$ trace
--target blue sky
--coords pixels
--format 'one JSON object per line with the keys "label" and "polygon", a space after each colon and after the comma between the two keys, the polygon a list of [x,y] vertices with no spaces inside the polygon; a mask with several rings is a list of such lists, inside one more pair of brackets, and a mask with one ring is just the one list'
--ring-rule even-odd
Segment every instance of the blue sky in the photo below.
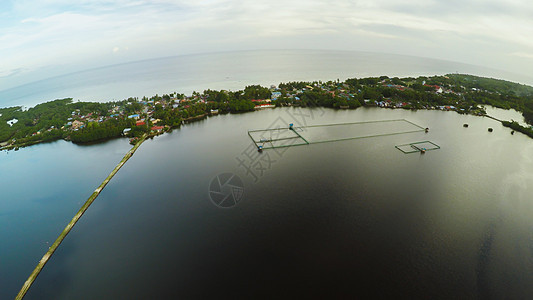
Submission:
{"label": "blue sky", "polygon": [[297,0],[240,1],[232,0],[177,1],[165,0],[93,0],[0,0],[0,90],[30,81],[89,68],[151,58],[196,53],[241,50],[270,49],[330,49],[380,52],[420,56],[475,64],[531,76],[533,67],[533,2],[526,0],[452,0],[448,1],[434,0],[365,0],[353,1]]}

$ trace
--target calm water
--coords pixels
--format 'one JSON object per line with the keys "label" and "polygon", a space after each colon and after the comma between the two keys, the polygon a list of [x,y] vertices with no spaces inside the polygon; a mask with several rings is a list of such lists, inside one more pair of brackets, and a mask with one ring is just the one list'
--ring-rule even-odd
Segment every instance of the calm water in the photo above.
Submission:
{"label": "calm water", "polygon": [[[352,111],[277,109],[245,114],[216,116],[146,142],[106,188],[52,258],[28,294],[28,299],[110,299],[123,298],[303,296],[361,295],[445,298],[486,297],[529,298],[533,293],[533,185],[533,142],[521,134],[510,135],[510,131],[491,119],[461,115],[451,112],[390,110],[371,108]],[[12,163],[2,176],[4,193],[0,225],[10,229],[2,232],[2,258],[0,298],[12,298],[46,249],[45,241],[53,241],[80,205],[114,166],[128,147],[125,141],[117,140],[101,145],[80,148],[64,142],[41,145],[1,156],[2,162]],[[283,152],[266,151],[257,158],[245,130],[291,122],[317,124],[404,118],[431,129],[429,133],[417,133],[288,148]],[[209,200],[209,184],[216,175],[231,171],[243,179],[245,192],[241,201],[231,209],[219,209]],[[403,154],[393,146],[428,139],[443,148],[423,154]]]}
{"label": "calm water", "polygon": [[532,125],[527,124],[522,114],[522,113],[519,112],[513,109],[505,110],[490,106],[485,106],[485,111],[486,109],[487,114],[501,120],[514,121],[518,122],[521,125],[527,127]]}
{"label": "calm water", "polygon": [[533,78],[512,74],[483,67],[432,59],[398,55],[342,51],[296,50],[271,50],[267,51],[249,51],[179,56],[117,65],[70,74],[40,81],[0,91],[0,107],[25,105],[29,106],[60,98],[71,97],[75,100],[90,101],[105,101],[120,100],[130,97],[139,97],[176,92],[191,94],[193,90],[202,91],[206,89],[226,89],[237,90],[251,84],[260,84],[268,86],[282,82],[303,80],[307,81],[322,80],[331,80],[385,75],[392,76],[416,76],[425,75],[430,76],[458,72],[507,79],[529,84],[533,84]]}
{"label": "calm water", "polygon": [[94,190],[105,178],[130,148],[127,140],[114,140],[98,146],[82,147],[62,141],[25,148],[17,152],[0,152],[0,192],[0,299],[13,299],[17,291],[35,267],[37,263],[69,221]]}

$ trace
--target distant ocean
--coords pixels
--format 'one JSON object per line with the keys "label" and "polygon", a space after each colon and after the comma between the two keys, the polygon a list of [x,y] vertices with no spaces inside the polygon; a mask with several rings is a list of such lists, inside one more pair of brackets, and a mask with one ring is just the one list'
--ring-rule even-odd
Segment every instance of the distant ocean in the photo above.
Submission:
{"label": "distant ocean", "polygon": [[331,80],[385,75],[390,76],[425,76],[439,75],[456,72],[511,80],[526,83],[533,83],[533,79],[479,66],[434,59],[388,54],[346,51],[298,50],[269,50],[267,51],[248,51],[190,55],[161,58],[110,66],[73,73],[38,81],[0,91],[0,107],[21,106],[31,107],[39,103],[62,98],[71,98],[82,101],[98,101],[102,102],[123,100],[129,97],[138,97],[177,92],[188,94],[207,89],[220,89],[237,90],[251,84],[271,85],[289,81]]}

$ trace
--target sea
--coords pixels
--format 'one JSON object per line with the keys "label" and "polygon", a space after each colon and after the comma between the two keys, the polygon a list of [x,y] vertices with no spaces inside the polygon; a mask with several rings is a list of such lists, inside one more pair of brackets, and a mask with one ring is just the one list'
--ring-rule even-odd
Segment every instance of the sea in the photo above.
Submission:
{"label": "sea", "polygon": [[[296,107],[267,109],[250,113],[215,115],[146,141],[106,187],[46,265],[25,299],[267,298],[310,297],[377,298],[497,298],[528,299],[533,295],[533,140],[510,130],[492,119],[442,111],[360,108],[353,110]],[[469,71],[447,62],[376,54],[314,51],[283,51],[267,52],[255,51],[168,58],[116,66],[69,75],[69,79],[54,78],[33,85],[48,87],[39,94],[7,92],[19,95],[12,104],[30,106],[56,97],[103,101],[163,93],[211,89],[239,89],[254,83],[266,85],[298,80],[330,80],[381,75],[412,76]],[[63,141],[41,144],[15,151],[0,152],[0,299],[13,299],[32,270],[69,221],[130,148],[128,139],[114,139],[101,144],[82,146]],[[283,127],[293,122],[304,138],[307,126],[352,123],[360,125],[342,129],[342,136],[355,139],[257,151],[247,131]],[[406,133],[388,120],[406,120],[429,130]],[[438,146],[435,150],[403,152],[397,146],[421,143]],[[519,112],[488,108],[493,116],[521,121]],[[340,132],[322,131],[323,139]],[[370,134],[379,122],[380,136]]]}
{"label": "sea", "polygon": [[259,50],[251,51],[213,53],[167,57],[96,68],[46,79],[6,89],[0,91],[0,107],[22,106],[26,108],[55,99],[71,98],[75,101],[96,101],[101,102],[118,101],[133,97],[140,98],[177,92],[191,95],[193,91],[201,92],[207,89],[241,90],[248,85],[259,84],[266,86],[292,81],[324,81],[387,75],[391,77],[428,76],[458,73],[498,78],[533,85],[533,78],[526,76],[474,65],[435,59],[391,54],[366,52],[319,50]]}

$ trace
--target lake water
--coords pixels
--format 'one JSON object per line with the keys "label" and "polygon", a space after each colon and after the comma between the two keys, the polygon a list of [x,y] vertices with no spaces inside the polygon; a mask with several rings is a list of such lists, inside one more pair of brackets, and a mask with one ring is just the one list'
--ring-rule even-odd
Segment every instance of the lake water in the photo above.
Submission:
{"label": "lake water", "polygon": [[[509,129],[488,118],[460,115],[453,112],[392,110],[375,108],[347,110],[284,108],[244,114],[214,116],[146,142],[114,178],[53,256],[27,295],[27,299],[79,299],[228,297],[333,296],[363,295],[392,297],[401,294],[413,297],[450,298],[527,298],[533,294],[533,185],[533,142],[522,134],[511,135]],[[0,296],[11,298],[18,290],[44,252],[81,205],[129,148],[126,140],[116,140],[100,145],[80,147],[64,142],[39,145],[1,156],[4,174],[2,210],[0,224],[9,230],[2,232],[2,260]],[[291,122],[301,125],[387,120],[406,119],[431,131],[287,148],[280,150],[266,150],[259,156],[245,130],[273,127]],[[226,172],[236,174],[244,183],[244,196],[233,208],[218,208],[210,199],[210,182],[218,175]],[[437,143],[442,149],[405,155],[393,146],[426,140]]]}
{"label": "lake water", "polygon": [[[487,118],[460,115],[453,112],[392,110],[375,108],[347,110],[283,108],[244,114],[214,116],[145,142],[128,163],[117,174],[58,249],[28,293],[27,299],[76,299],[236,297],[368,295],[395,297],[400,294],[437,298],[531,298],[533,277],[533,145],[532,140]],[[57,98],[72,97],[84,100],[102,100],[212,88],[239,89],[254,83],[268,85],[291,80],[310,80],[387,75],[394,76],[443,74],[457,71],[489,76],[487,69],[433,60],[362,53],[310,51],[260,51],[169,58],[104,68],[59,77],[0,92],[0,106],[29,105]],[[62,141],[34,146],[15,152],[0,152],[0,299],[12,299],[48,248],[85,201],[131,147],[125,138],[90,146],[78,146]],[[263,151],[259,157],[246,131],[295,124],[304,125],[403,119],[428,127],[431,131]],[[214,204],[212,180],[222,173],[236,174],[243,182],[244,193],[235,207],[221,208]],[[404,154],[393,146],[427,140],[437,143],[442,149],[420,153]],[[520,120],[518,112],[490,109],[495,117]],[[337,136],[356,136],[362,133],[357,125]],[[225,185],[222,194],[233,191]],[[365,133],[375,130],[365,126]]]}
{"label": "lake water", "polygon": [[522,113],[519,112],[513,109],[505,110],[490,106],[485,106],[486,113],[490,116],[494,117],[501,120],[510,121],[514,121],[518,122],[521,126],[529,127],[530,125],[525,120],[522,114]]}

